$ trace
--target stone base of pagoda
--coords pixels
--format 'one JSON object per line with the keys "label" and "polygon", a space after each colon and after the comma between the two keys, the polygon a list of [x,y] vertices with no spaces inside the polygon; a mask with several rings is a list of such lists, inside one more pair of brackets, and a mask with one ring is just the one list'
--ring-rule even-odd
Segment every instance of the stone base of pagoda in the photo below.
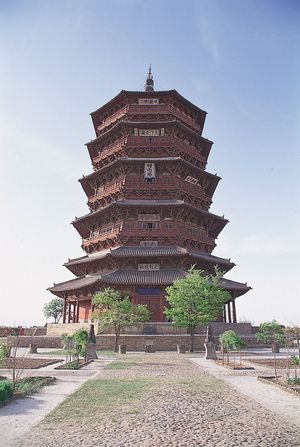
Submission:
{"label": "stone base of pagoda", "polygon": [[85,322],[79,323],[81,322],[77,323],[60,323],[56,324],[52,323],[47,325],[47,336],[60,336],[64,334],[70,335],[74,334],[77,330],[82,329],[86,330],[88,333],[90,328],[90,323]]}

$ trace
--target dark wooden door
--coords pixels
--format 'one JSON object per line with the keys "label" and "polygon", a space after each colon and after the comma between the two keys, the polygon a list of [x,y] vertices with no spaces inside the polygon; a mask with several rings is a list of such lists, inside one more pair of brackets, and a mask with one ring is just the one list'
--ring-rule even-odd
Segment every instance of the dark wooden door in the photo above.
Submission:
{"label": "dark wooden door", "polygon": [[161,298],[157,296],[142,296],[144,297],[139,296],[138,299],[138,303],[146,305],[147,307],[150,312],[150,321],[157,322],[162,321]]}

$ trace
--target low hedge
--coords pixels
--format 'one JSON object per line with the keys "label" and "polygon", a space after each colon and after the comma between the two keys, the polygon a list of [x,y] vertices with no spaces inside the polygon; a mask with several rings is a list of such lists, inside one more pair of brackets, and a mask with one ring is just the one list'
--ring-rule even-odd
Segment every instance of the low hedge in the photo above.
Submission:
{"label": "low hedge", "polygon": [[0,403],[4,403],[5,401],[13,396],[13,393],[12,388],[10,383],[6,381],[1,381],[0,384]]}

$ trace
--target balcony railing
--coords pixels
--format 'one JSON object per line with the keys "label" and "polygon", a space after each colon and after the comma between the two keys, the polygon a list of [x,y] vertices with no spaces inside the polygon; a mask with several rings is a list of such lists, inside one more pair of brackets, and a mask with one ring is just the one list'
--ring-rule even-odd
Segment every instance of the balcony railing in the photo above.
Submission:
{"label": "balcony railing", "polygon": [[88,238],[82,240],[82,245],[86,247],[92,244],[96,244],[104,240],[114,238],[118,235],[126,237],[141,237],[145,238],[149,237],[153,238],[170,237],[184,237],[190,240],[200,242],[214,246],[214,242],[211,237],[206,236],[206,234],[201,234],[201,231],[195,227],[181,223],[177,223],[169,224],[171,223],[160,222],[160,227],[152,229],[145,228],[141,228],[139,223],[136,222],[131,229],[126,224],[122,226],[114,227],[109,231],[104,230],[96,232]]}
{"label": "balcony railing", "polygon": [[131,104],[133,105],[127,105],[110,116],[101,123],[97,128],[97,134],[100,135],[103,130],[104,130],[126,115],[141,114],[149,115],[162,114],[170,114],[174,116],[178,119],[197,132],[201,131],[200,124],[196,123],[194,119],[187,115],[183,112],[179,110],[175,107],[169,104],[145,105]]}
{"label": "balcony railing", "polygon": [[173,176],[165,176],[161,175],[156,177],[152,183],[148,183],[140,176],[128,176],[125,181],[124,189],[132,191],[135,190],[142,190],[153,191],[158,189],[161,190],[174,190],[181,191],[193,195],[194,197],[201,198],[211,204],[211,199],[207,194],[203,193],[200,186],[192,184],[184,180],[184,179]]}

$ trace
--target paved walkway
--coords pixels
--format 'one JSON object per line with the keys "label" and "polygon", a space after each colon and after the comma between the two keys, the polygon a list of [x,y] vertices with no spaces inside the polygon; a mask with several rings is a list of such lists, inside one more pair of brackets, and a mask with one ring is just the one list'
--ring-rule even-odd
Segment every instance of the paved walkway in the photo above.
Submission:
{"label": "paved walkway", "polygon": [[128,362],[128,368],[102,370],[98,376],[99,382],[95,382],[93,387],[87,388],[84,402],[77,394],[67,406],[57,408],[47,420],[33,428],[27,435],[16,443],[14,447],[71,447],[75,446],[94,447],[299,447],[300,431],[294,424],[285,420],[235,389],[230,387],[222,380],[218,380],[194,362],[188,361],[189,356],[183,356],[172,353],[155,353],[123,356],[122,362]]}
{"label": "paved walkway", "polygon": [[[68,396],[89,379],[95,377],[104,366],[114,359],[111,357],[96,360],[83,368],[75,371],[55,370],[57,364],[49,365],[41,369],[25,370],[23,376],[49,376],[58,378],[53,385],[43,387],[40,393],[33,394],[29,397],[22,399],[14,400],[0,409],[0,432],[1,434],[0,445],[4,447],[14,446],[16,439],[20,439],[36,425],[50,412]],[[7,375],[7,370],[1,370],[1,374]]]}
{"label": "paved walkway", "polygon": [[[225,381],[245,395],[253,399],[271,411],[300,427],[300,398],[275,386],[269,385],[262,382],[258,381],[256,376],[246,375],[241,375],[241,372],[235,375],[232,370],[217,364],[211,360],[206,360],[203,358],[191,358],[189,360],[198,365],[206,371],[216,377]],[[265,371],[266,367],[261,369]]]}

